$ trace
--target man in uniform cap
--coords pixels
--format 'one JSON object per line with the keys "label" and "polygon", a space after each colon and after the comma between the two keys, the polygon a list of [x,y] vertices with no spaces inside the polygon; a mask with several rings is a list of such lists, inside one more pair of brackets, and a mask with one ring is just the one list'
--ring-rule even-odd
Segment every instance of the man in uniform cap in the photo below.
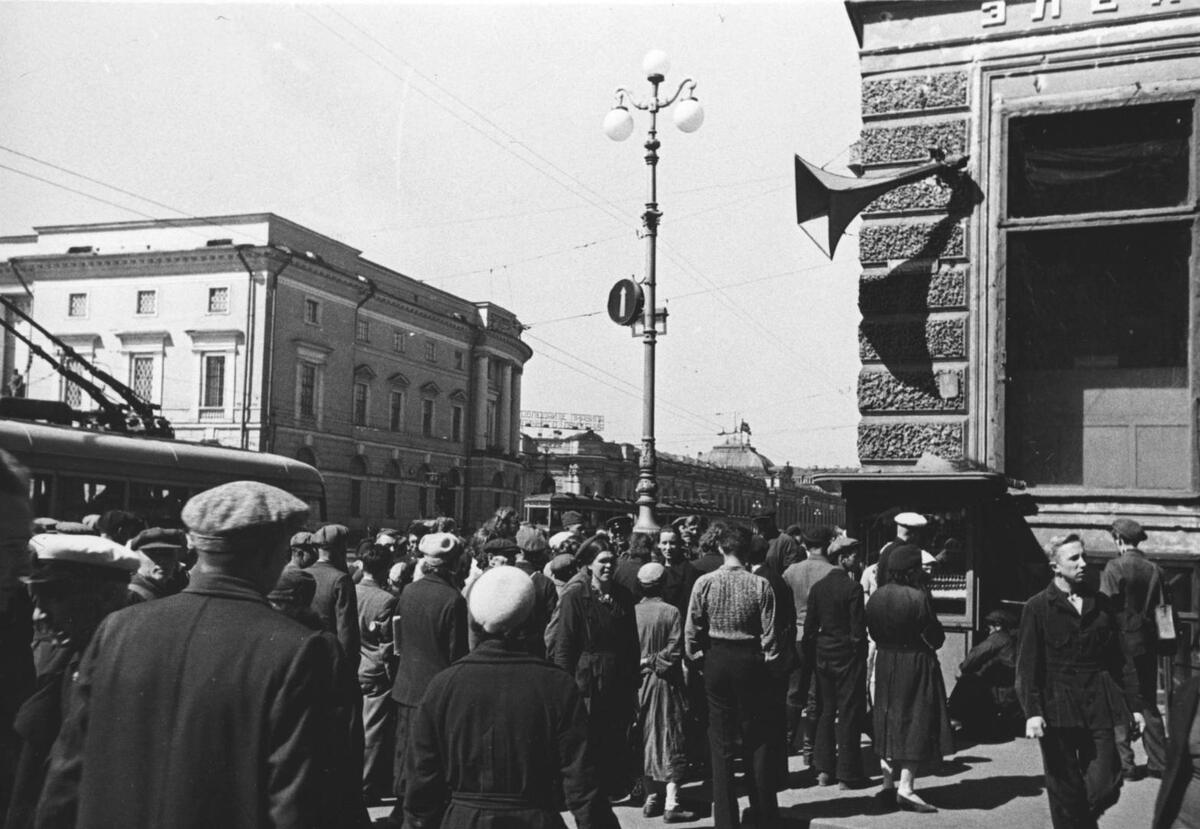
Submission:
{"label": "man in uniform cap", "polygon": [[320,619],[324,628],[336,636],[347,658],[347,664],[357,673],[361,646],[356,596],[354,582],[347,572],[346,555],[347,527],[332,523],[322,527],[313,534],[313,542],[317,549],[318,559],[308,569],[315,579],[317,587],[312,606]]}
{"label": "man in uniform cap", "polygon": [[22,740],[6,827],[13,829],[32,826],[50,752],[75,689],[71,677],[77,672],[82,654],[102,618],[126,605],[128,580],[139,564],[138,556],[113,541],[93,536],[44,535],[36,535],[29,544],[37,559],[32,573],[20,579],[27,584],[38,612],[42,614],[56,644],[51,664],[38,678],[37,690],[21,705],[13,727]]}
{"label": "man in uniform cap", "polygon": [[515,826],[543,829],[563,826],[559,813],[565,804],[580,829],[601,829],[619,826],[605,797],[601,794],[586,742],[587,714],[574,680],[563,671],[527,653],[520,634],[535,603],[534,589],[529,577],[514,567],[502,566],[486,571],[473,585],[469,602],[472,621],[482,639],[475,650],[432,678],[413,719],[408,764],[408,789],[403,808],[411,827]]}
{"label": "man in uniform cap", "polygon": [[182,568],[182,561],[187,551],[186,534],[181,530],[154,527],[142,531],[130,541],[128,547],[142,556],[141,566],[130,582],[129,589],[131,603],[161,598],[177,593],[186,586],[187,578]]}
{"label": "man in uniform cap", "polygon": [[389,821],[394,827],[402,824],[407,782],[404,754],[410,740],[410,729],[414,713],[434,676],[468,652],[467,604],[453,575],[463,550],[461,541],[451,533],[435,533],[425,534],[419,541],[418,549],[422,556],[420,564],[423,574],[403,591],[398,599],[393,634],[394,647],[400,667],[392,684],[391,695],[396,704],[395,721],[394,790],[397,800]]}
{"label": "man in uniform cap", "polygon": [[199,558],[189,586],[177,595],[129,607],[100,623],[82,660],[60,736],[53,749],[36,823],[38,827],[144,827],[256,829],[262,825],[323,828],[336,823],[323,790],[325,760],[332,752],[336,649],[327,638],[273,610],[266,600],[288,557],[288,540],[308,515],[306,503],[280,489],[256,482],[238,481],[213,488],[190,499],[181,514]]}
{"label": "man in uniform cap", "polygon": [[[1111,598],[1121,632],[1122,643],[1132,660],[1137,676],[1145,723],[1142,740],[1147,757],[1146,770],[1151,776],[1161,778],[1166,764],[1165,730],[1157,704],[1157,669],[1160,650],[1155,619],[1155,609],[1165,602],[1162,570],[1137,547],[1147,536],[1139,522],[1124,517],[1113,520],[1110,533],[1119,554],[1106,563],[1100,579],[1100,591]],[[1143,776],[1142,770],[1136,767],[1131,743],[1136,737],[1128,726],[1117,726],[1115,735],[1124,778],[1136,780]],[[1164,646],[1164,651],[1171,654],[1173,642]]]}

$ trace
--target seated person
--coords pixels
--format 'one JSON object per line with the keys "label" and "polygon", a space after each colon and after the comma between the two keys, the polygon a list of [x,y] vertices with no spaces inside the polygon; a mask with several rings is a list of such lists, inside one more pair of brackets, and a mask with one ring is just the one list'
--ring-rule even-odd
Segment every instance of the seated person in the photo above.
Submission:
{"label": "seated person", "polygon": [[1016,616],[1008,610],[993,610],[985,616],[989,634],[987,638],[972,648],[961,665],[958,679],[949,700],[949,711],[953,723],[960,725],[965,732],[979,736],[1013,736],[1020,733],[1024,720],[1015,694]]}

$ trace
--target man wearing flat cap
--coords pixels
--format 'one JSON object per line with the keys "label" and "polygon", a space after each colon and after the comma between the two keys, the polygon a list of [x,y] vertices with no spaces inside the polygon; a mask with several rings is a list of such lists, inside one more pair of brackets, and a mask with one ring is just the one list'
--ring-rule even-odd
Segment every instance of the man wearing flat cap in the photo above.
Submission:
{"label": "man wearing flat cap", "polygon": [[[1133,663],[1138,679],[1140,697],[1146,704],[1142,712],[1145,719],[1142,741],[1147,757],[1147,771],[1151,776],[1161,778],[1166,760],[1164,724],[1157,706],[1157,667],[1160,650],[1155,619],[1155,610],[1165,602],[1163,573],[1160,567],[1148,559],[1138,546],[1147,537],[1141,525],[1134,520],[1121,517],[1112,522],[1110,534],[1119,554],[1107,562],[1101,575],[1099,591],[1110,597],[1121,634],[1122,643]],[[1139,779],[1144,773],[1135,766],[1132,744],[1137,735],[1126,725],[1115,729],[1123,776],[1127,779]],[[1166,653],[1171,653],[1174,642],[1163,644]]]}
{"label": "man wearing flat cap", "polygon": [[795,635],[793,645],[795,657],[789,679],[787,703],[787,722],[788,746],[794,748],[799,741],[807,765],[811,768],[816,730],[816,708],[815,689],[812,681],[816,657],[803,641],[809,596],[812,586],[836,568],[825,555],[834,535],[833,530],[825,525],[804,529],[801,538],[805,553],[804,559],[788,567],[783,574],[783,579],[790,588],[795,610]]}
{"label": "man wearing flat cap", "polygon": [[563,513],[561,518],[563,530],[569,533],[581,542],[584,540],[583,523],[583,517],[578,511],[568,511]]}
{"label": "man wearing flat cap", "polygon": [[20,579],[27,584],[35,605],[45,619],[56,645],[49,668],[37,678],[37,691],[23,703],[17,713],[13,727],[22,740],[6,827],[10,829],[31,828],[45,775],[47,761],[76,687],[70,678],[78,671],[81,658],[97,626],[105,616],[126,606],[129,577],[139,566],[139,557],[113,541],[93,536],[44,535],[36,535],[29,544],[37,559],[32,573]]}
{"label": "man wearing flat cap", "polygon": [[360,657],[361,636],[359,628],[357,602],[354,581],[347,572],[346,549],[348,529],[343,525],[332,524],[321,527],[313,535],[313,542],[317,549],[318,559],[308,569],[315,579],[317,587],[312,606],[320,619],[324,628],[336,636],[347,658],[349,666],[356,674]]}
{"label": "man wearing flat cap", "polygon": [[39,827],[171,827],[175,829],[257,829],[263,825],[318,828],[336,825],[323,785],[333,734],[335,648],[328,638],[273,610],[266,600],[288,558],[288,540],[308,515],[306,503],[280,489],[256,482],[239,481],[212,488],[188,500],[181,515],[199,557],[188,587],[177,595],[129,607],[101,621],[81,662],[61,733],[53,749],[35,825]]}
{"label": "man wearing flat cap", "polygon": [[468,652],[467,604],[453,575],[463,550],[461,540],[451,533],[434,533],[425,534],[419,541],[421,577],[406,588],[398,599],[393,631],[393,639],[399,667],[390,693],[396,704],[395,719],[395,742],[394,791],[397,801],[389,821],[396,826],[402,825],[407,779],[404,757],[409,741],[412,718],[432,678]]}
{"label": "man wearing flat cap", "polygon": [[162,598],[177,593],[186,586],[187,578],[182,566],[182,562],[187,552],[186,534],[181,530],[154,527],[142,531],[129,542],[129,548],[141,555],[141,565],[129,584],[130,603],[134,603]]}
{"label": "man wearing flat cap", "polygon": [[573,678],[558,668],[527,653],[520,633],[536,601],[531,579],[515,567],[501,566],[485,571],[472,586],[469,602],[472,625],[480,631],[480,646],[431,678],[412,721],[407,792],[403,807],[408,826],[448,829],[487,826],[509,826],[527,829],[558,829],[564,825],[559,813],[564,806],[572,812],[578,829],[614,829],[619,825],[600,789],[586,741],[587,713]]}

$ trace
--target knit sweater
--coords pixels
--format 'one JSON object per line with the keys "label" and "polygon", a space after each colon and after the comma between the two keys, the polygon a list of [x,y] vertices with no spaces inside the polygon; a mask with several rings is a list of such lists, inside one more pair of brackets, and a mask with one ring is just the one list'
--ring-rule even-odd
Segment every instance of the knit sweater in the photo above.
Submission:
{"label": "knit sweater", "polygon": [[711,640],[758,642],[765,660],[772,661],[780,657],[780,647],[775,628],[775,598],[767,580],[752,574],[739,565],[726,565],[699,578],[693,588],[685,630],[686,651],[690,660],[703,658]]}

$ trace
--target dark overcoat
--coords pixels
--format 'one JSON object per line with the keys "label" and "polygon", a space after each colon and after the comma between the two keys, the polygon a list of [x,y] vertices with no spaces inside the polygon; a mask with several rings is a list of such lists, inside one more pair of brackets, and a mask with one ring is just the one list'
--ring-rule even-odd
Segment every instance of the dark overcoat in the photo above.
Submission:
{"label": "dark overcoat", "polygon": [[398,704],[413,707],[418,705],[430,681],[438,673],[468,652],[467,604],[462,594],[441,575],[434,573],[415,581],[404,590],[397,603],[394,647],[397,654],[397,672],[392,687],[392,697]]}
{"label": "dark overcoat", "polygon": [[325,629],[336,635],[354,675],[357,675],[360,658],[361,637],[359,627],[355,584],[348,574],[328,561],[320,560],[306,569],[316,580],[316,589],[311,607],[318,615]]}
{"label": "dark overcoat", "polygon": [[328,743],[337,730],[332,720],[337,649],[330,639],[273,610],[250,583],[228,576],[199,573],[181,594],[127,608],[104,618],[84,655],[59,737],[54,746],[36,824],[40,829],[120,827],[124,829],[257,829],[264,826],[324,828],[336,824],[324,760],[341,749]]}
{"label": "dark overcoat", "polygon": [[452,666],[434,677],[414,718],[407,760],[409,765],[405,810],[408,823],[414,829],[499,829],[506,826],[527,829],[562,829],[565,825],[559,813],[564,804],[573,813],[578,829],[602,829],[619,825],[599,787],[587,740],[587,715],[582,698],[571,677],[558,668],[528,654],[521,643],[488,639]]}
{"label": "dark overcoat", "polygon": [[867,649],[866,620],[862,586],[840,566],[815,583],[808,594],[807,611],[803,640],[813,649],[817,659],[823,663],[844,665],[856,659],[865,662]]}
{"label": "dark overcoat", "polygon": [[1189,751],[1190,734],[1200,698],[1200,677],[1193,677],[1175,690],[1171,703],[1168,726],[1170,735],[1166,753],[1166,764],[1154,811],[1152,829],[1169,829],[1178,815],[1185,790],[1193,779],[1193,761]]}
{"label": "dark overcoat", "polygon": [[1016,663],[1016,693],[1026,717],[1042,716],[1050,727],[1077,727],[1103,731],[1130,722],[1130,711],[1142,711],[1136,674],[1131,661],[1123,649],[1119,630],[1107,596],[1102,593],[1089,593],[1083,596],[1081,613],[1071,606],[1066,595],[1052,583],[1029,599],[1022,612]]}

